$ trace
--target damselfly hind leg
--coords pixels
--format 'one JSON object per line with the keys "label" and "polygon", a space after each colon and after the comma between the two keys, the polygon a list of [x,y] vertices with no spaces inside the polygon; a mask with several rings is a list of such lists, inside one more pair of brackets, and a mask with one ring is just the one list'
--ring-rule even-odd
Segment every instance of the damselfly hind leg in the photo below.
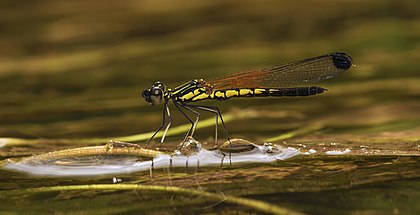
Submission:
{"label": "damselfly hind leg", "polygon": [[[215,106],[202,106],[198,105],[184,104],[187,106],[198,109],[210,112],[216,114],[216,124],[215,145],[217,145],[217,134],[218,122],[217,118],[220,117],[224,131],[224,133],[226,136],[229,143],[229,147],[233,146],[229,137],[228,132],[225,125],[221,112],[219,108]],[[229,152],[229,160],[230,166],[232,165],[231,154],[231,152]],[[223,158],[222,160],[222,166],[223,164]]]}
{"label": "damselfly hind leg", "polygon": [[202,110],[213,113],[214,115],[215,113],[215,138],[214,136],[215,141],[214,142],[216,147],[218,140],[218,123],[219,113],[217,111],[210,108],[201,106],[189,105],[190,107]]}
{"label": "damselfly hind leg", "polygon": [[220,117],[222,124],[225,136],[226,136],[229,142],[230,142],[230,139],[221,113],[219,108],[215,106],[206,106],[198,105],[186,104],[186,106],[190,106],[189,107],[198,109],[213,113],[214,114],[216,115],[215,134],[215,144],[217,144],[218,134],[218,118]]}

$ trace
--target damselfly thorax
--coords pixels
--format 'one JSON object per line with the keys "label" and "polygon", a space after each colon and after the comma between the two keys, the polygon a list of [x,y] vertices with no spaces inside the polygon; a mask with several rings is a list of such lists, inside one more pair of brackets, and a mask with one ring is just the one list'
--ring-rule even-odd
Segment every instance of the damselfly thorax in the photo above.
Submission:
{"label": "damselfly thorax", "polygon": [[[183,84],[173,89],[167,89],[165,85],[159,81],[154,83],[151,88],[144,90],[142,94],[146,101],[153,105],[164,104],[163,119],[161,126],[152,136],[147,143],[148,144],[160,130],[166,126],[161,142],[162,143],[171,124],[172,120],[168,106],[169,101],[172,101],[174,105],[191,123],[191,127],[185,137],[183,143],[188,137],[192,137],[200,117],[198,110],[210,112],[216,115],[216,124],[215,141],[217,142],[218,119],[220,118],[225,134],[229,140],[228,133],[226,128],[220,110],[217,106],[207,106],[190,104],[198,101],[207,100],[217,100],[221,101],[237,97],[280,97],[309,96],[323,93],[327,89],[312,84],[332,78],[349,69],[352,65],[352,59],[348,54],[337,52],[281,65],[254,71],[248,71],[234,74],[223,78],[212,80],[196,79]],[[192,112],[196,117],[194,120],[184,111]]]}

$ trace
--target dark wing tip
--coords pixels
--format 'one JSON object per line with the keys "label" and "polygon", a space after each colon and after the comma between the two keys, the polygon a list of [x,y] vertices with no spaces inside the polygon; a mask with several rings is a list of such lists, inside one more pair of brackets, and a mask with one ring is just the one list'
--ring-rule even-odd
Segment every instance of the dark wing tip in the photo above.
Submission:
{"label": "dark wing tip", "polygon": [[353,65],[352,61],[353,61],[351,56],[349,54],[341,52],[336,52],[329,55],[332,57],[334,65],[336,68],[341,69],[347,70],[348,69]]}

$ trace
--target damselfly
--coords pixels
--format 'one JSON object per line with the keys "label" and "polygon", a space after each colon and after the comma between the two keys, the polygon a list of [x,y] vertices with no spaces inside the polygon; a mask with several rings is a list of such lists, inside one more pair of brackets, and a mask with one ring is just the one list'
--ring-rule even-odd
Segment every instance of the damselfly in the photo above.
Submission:
{"label": "damselfly", "polygon": [[[153,105],[164,104],[162,123],[158,130],[152,135],[147,144],[153,139],[158,132],[166,126],[161,141],[163,143],[167,132],[172,122],[171,116],[168,105],[171,100],[174,105],[188,120],[192,124],[185,137],[183,142],[193,135],[201,115],[197,110],[201,110],[213,113],[216,117],[216,124],[215,141],[217,144],[218,118],[222,123],[225,135],[229,138],[220,110],[217,106],[213,106],[195,105],[190,103],[205,100],[217,100],[221,101],[236,97],[264,97],[273,96],[277,97],[288,96],[308,96],[323,93],[327,89],[317,86],[310,86],[311,84],[335,77],[341,73],[349,69],[352,65],[352,59],[349,54],[337,52],[329,54],[272,67],[259,70],[241,72],[219,79],[212,80],[196,79],[181,85],[173,89],[167,89],[164,84],[158,81],[153,84],[151,88],[144,90],[142,94],[146,101]],[[196,115],[195,121],[183,111],[188,111]]]}

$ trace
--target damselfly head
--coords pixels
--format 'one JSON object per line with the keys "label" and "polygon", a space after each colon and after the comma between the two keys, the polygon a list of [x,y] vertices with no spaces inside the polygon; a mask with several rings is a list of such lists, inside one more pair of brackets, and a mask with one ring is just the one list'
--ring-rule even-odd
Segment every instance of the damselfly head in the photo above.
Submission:
{"label": "damselfly head", "polygon": [[147,89],[142,92],[142,96],[144,97],[146,101],[153,105],[157,105],[162,103],[164,100],[164,96],[163,96],[166,89],[164,85],[160,82],[158,81],[154,83],[150,89]]}

